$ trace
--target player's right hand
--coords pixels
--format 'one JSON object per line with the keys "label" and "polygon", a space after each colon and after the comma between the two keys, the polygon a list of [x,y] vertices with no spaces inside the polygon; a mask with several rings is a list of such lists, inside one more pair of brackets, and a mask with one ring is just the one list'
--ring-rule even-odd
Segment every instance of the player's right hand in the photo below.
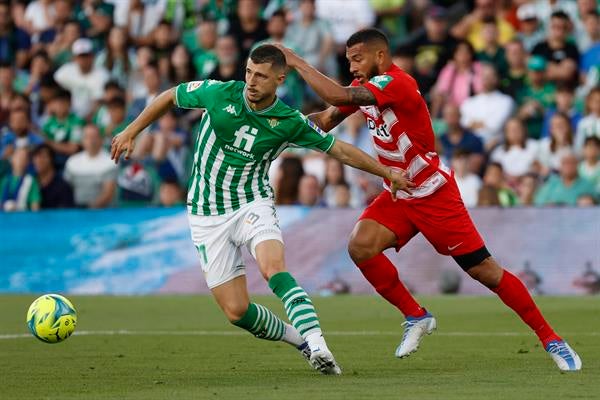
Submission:
{"label": "player's right hand", "polygon": [[413,182],[409,180],[407,175],[405,171],[391,169],[390,174],[390,189],[392,198],[395,202],[397,198],[397,191],[402,190],[409,194],[412,194],[412,189],[416,186]]}
{"label": "player's right hand", "polygon": [[117,135],[112,139],[111,148],[111,159],[118,163],[121,154],[125,152],[125,160],[128,160],[134,148],[135,144],[135,135],[131,132],[126,129],[124,131]]}

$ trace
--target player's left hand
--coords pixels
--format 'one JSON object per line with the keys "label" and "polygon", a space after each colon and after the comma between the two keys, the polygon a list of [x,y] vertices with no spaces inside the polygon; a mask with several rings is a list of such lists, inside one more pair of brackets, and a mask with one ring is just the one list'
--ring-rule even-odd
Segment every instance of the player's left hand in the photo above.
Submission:
{"label": "player's left hand", "polygon": [[294,51],[286,47],[279,43],[273,43],[273,45],[283,52],[286,58],[286,62],[289,67],[291,68],[295,68],[295,67],[301,59]]}
{"label": "player's left hand", "polygon": [[392,198],[395,202],[397,198],[396,192],[400,190],[404,191],[409,194],[412,194],[412,189],[416,186],[413,182],[409,180],[407,175],[405,171],[397,170],[390,169],[390,189]]}

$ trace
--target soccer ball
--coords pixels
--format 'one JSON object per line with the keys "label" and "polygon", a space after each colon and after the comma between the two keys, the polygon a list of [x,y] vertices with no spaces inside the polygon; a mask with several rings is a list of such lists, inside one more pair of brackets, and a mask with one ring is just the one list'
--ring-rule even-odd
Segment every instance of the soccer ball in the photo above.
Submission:
{"label": "soccer ball", "polygon": [[77,316],[76,311],[73,305],[69,300],[62,296],[57,294],[46,294],[36,299],[29,308],[27,315],[27,322],[30,332],[38,339],[46,343],[57,343],[62,341],[69,337],[74,331],[77,323]]}

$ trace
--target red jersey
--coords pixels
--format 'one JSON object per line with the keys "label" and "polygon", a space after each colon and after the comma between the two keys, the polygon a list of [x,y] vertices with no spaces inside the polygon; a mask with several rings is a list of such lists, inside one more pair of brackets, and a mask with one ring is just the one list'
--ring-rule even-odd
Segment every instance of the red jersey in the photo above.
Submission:
{"label": "red jersey", "polygon": [[[348,116],[360,108],[365,117],[379,161],[384,165],[403,169],[407,172],[409,179],[416,184],[412,196],[400,190],[397,197],[404,199],[418,198],[428,196],[444,185],[451,176],[451,172],[440,160],[435,150],[435,139],[427,106],[419,91],[416,81],[408,74],[393,64],[383,75],[375,76],[363,85],[373,94],[377,101],[375,106],[343,106],[338,109]],[[389,180],[384,180],[384,187],[389,191]],[[360,85],[359,81],[353,80],[352,86]]]}

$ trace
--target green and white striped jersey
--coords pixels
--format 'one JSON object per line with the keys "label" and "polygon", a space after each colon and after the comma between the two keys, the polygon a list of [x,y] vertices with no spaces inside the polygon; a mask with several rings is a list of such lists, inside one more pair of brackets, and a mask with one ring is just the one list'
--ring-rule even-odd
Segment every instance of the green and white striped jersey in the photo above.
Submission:
{"label": "green and white striped jersey", "polygon": [[273,199],[273,191],[269,183],[268,174],[270,164],[287,146],[298,146],[328,152],[334,142],[334,137],[325,133],[298,111],[289,107],[278,99],[268,108],[255,112],[248,106],[244,93],[246,83],[237,81],[223,82],[211,80],[182,83],[176,87],[176,102],[179,107],[205,109],[195,141],[194,162],[188,188],[187,206],[190,213],[200,215],[222,215],[235,211],[243,205],[260,198]]}

